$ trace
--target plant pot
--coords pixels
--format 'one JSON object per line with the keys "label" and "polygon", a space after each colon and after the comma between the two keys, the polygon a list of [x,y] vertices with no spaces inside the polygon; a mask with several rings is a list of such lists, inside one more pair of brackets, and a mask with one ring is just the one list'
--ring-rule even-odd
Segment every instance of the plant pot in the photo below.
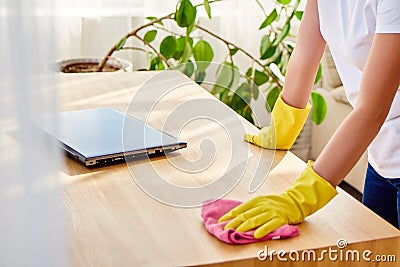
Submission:
{"label": "plant pot", "polygon": [[[96,72],[98,64],[102,60],[99,58],[75,58],[71,59],[60,60],[54,63],[49,65],[48,68],[51,71],[65,73],[87,73]],[[132,63],[126,60],[121,59],[117,58],[110,58],[105,66],[102,71],[105,72],[119,72],[123,71],[127,72],[132,71]]]}

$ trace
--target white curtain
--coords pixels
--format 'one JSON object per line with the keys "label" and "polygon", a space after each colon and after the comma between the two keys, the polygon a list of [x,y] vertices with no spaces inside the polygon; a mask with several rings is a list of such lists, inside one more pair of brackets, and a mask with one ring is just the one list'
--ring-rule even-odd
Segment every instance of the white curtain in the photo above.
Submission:
{"label": "white curtain", "polygon": [[[57,39],[59,57],[64,58],[87,56],[103,56],[111,46],[117,42],[123,35],[138,25],[142,24],[147,16],[160,16],[174,11],[178,0],[116,0],[112,1],[74,0],[56,0],[57,15],[55,27]],[[257,29],[265,17],[255,0],[226,0],[219,3],[212,3],[212,17],[210,21],[202,9],[200,14],[203,25],[233,42],[241,46],[255,55],[259,54],[259,46],[262,35]],[[146,62],[145,56],[141,52],[123,51],[117,53],[117,56],[132,61],[135,69],[145,66]],[[216,60],[221,60],[225,54],[225,47],[217,42],[212,41],[217,48],[216,55]],[[269,9],[277,2],[274,0],[259,0],[265,8]],[[202,0],[196,0],[195,3],[202,3]],[[139,45],[134,40],[132,45]]]}
{"label": "white curtain", "polygon": [[0,151],[0,262],[0,266],[41,266],[65,266],[66,253],[65,240],[65,220],[62,202],[62,195],[58,173],[59,161],[59,155],[54,143],[48,141],[45,137],[34,125],[35,119],[44,112],[52,112],[58,109],[55,90],[55,83],[51,79],[43,79],[46,63],[55,57],[53,18],[54,13],[52,0],[31,1],[19,0],[0,0]]}
{"label": "white curtain", "polygon": [[[74,0],[56,0],[57,14],[55,28],[59,59],[75,57],[101,57],[123,36],[137,26],[143,24],[147,16],[161,16],[173,12],[179,0],[116,0],[112,1]],[[225,0],[217,3],[212,3],[212,20],[208,19],[204,9],[199,8],[201,24],[211,31],[240,46],[255,56],[259,56],[260,41],[265,32],[257,30],[266,16],[259,7],[256,0]],[[113,56],[119,57],[132,62],[134,69],[140,69],[148,66],[146,55],[142,52],[129,50],[116,52]],[[214,62],[222,62],[227,54],[225,45],[204,33],[198,32],[197,34],[212,44],[215,53]],[[251,65],[251,61],[244,56],[235,58],[235,64],[244,69]],[[276,0],[258,0],[269,13],[277,2]],[[264,114],[265,104],[260,98],[259,103],[255,104],[255,109]],[[264,125],[269,122],[269,115],[260,116],[260,124]],[[127,44],[131,46],[143,46],[139,41],[130,39]],[[203,3],[203,0],[194,0],[195,4]],[[298,25],[292,25],[293,33]],[[302,8],[307,0],[303,0],[301,6]]]}

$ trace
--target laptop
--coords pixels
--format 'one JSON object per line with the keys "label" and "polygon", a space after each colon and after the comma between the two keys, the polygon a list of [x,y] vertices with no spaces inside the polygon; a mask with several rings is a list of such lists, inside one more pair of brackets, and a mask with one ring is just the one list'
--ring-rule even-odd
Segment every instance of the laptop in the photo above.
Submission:
{"label": "laptop", "polygon": [[[178,139],[171,135],[153,128],[141,121],[110,108],[95,109],[63,112],[57,114],[45,115],[39,124],[44,131],[58,140],[61,147],[72,157],[86,166],[94,167],[107,165],[113,163],[121,162],[145,156],[150,156],[162,154],[177,150],[186,147],[187,143]],[[60,130],[56,133],[49,126],[54,119],[58,119]]]}

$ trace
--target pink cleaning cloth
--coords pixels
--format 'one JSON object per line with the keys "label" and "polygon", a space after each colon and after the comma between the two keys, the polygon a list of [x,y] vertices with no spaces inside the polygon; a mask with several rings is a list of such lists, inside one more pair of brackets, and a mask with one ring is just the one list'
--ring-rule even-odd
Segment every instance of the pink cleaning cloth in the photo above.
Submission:
{"label": "pink cleaning cloth", "polygon": [[297,226],[291,225],[286,224],[270,233],[262,238],[258,239],[254,238],[253,234],[255,230],[253,230],[243,233],[238,232],[234,229],[228,229],[224,230],[224,226],[229,222],[218,223],[218,219],[223,215],[229,211],[242,203],[242,202],[234,200],[226,199],[219,199],[217,200],[204,202],[202,207],[201,214],[205,226],[208,232],[213,235],[220,240],[226,243],[231,244],[245,244],[257,242],[274,239],[280,239],[292,237],[299,235],[299,230]]}

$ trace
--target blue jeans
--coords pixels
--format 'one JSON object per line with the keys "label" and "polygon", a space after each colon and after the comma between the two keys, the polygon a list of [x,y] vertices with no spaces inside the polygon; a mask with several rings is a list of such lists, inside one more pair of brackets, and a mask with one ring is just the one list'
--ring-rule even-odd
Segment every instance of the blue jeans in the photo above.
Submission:
{"label": "blue jeans", "polygon": [[369,163],[368,166],[366,177],[362,202],[370,209],[400,230],[400,178],[391,179],[385,178],[379,175],[373,168]]}

